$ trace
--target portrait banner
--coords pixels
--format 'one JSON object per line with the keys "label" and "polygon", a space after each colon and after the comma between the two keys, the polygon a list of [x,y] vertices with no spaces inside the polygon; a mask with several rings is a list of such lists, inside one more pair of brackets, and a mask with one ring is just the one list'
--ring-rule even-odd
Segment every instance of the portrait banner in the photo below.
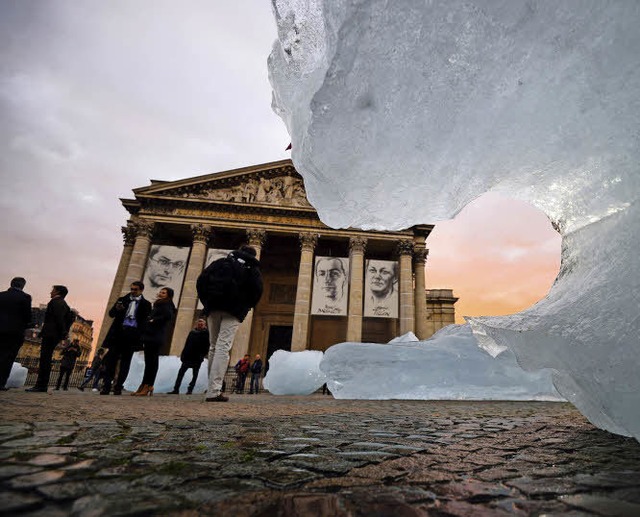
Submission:
{"label": "portrait banner", "polygon": [[[233,251],[232,249],[228,249],[208,248],[207,254],[203,270],[216,260],[223,258]],[[201,301],[198,299],[197,309],[201,310],[204,308]]]}
{"label": "portrait banner", "polygon": [[348,296],[349,259],[341,257],[315,257],[314,279],[311,312],[312,315],[324,315],[347,316]]}
{"label": "portrait banner", "polygon": [[143,279],[145,286],[144,297],[152,302],[156,299],[158,292],[164,287],[168,287],[174,290],[173,302],[177,305],[181,292],[190,248],[164,245],[152,245],[150,251]]}
{"label": "portrait banner", "polygon": [[392,261],[378,260],[368,259],[366,263],[365,281],[364,310],[363,317],[398,318],[398,308],[399,304],[398,287],[398,262]]}

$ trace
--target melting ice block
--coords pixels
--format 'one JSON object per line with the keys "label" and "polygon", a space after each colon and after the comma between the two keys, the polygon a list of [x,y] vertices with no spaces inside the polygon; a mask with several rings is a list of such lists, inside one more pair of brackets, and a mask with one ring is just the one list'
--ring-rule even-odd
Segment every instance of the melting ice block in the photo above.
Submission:
{"label": "melting ice block", "polygon": [[264,379],[263,386],[271,393],[277,395],[307,395],[314,392],[326,382],[325,375],[320,371],[319,365],[324,353],[317,351],[289,352],[282,350],[277,350],[269,359],[269,369]]}
{"label": "melting ice block", "polygon": [[524,368],[554,367],[557,388],[595,424],[610,431],[640,438],[640,275],[640,145],[640,10],[635,2],[591,0],[578,2],[455,0],[441,2],[368,0],[272,0],[279,33],[268,63],[275,111],[282,117],[291,135],[295,167],[304,177],[308,196],[324,222],[334,227],[397,229],[454,217],[468,202],[490,190],[529,202],[544,211],[564,237],[560,275],[546,298],[527,311],[509,317],[473,318],[472,325],[489,351],[512,350]]}
{"label": "melting ice block", "polygon": [[28,373],[28,369],[22,366],[20,363],[14,362],[8,379],[6,385],[7,388],[18,388],[24,386]]}
{"label": "melting ice block", "polygon": [[550,370],[525,372],[518,366],[514,354],[508,349],[494,358],[479,347],[468,325],[450,325],[434,335],[431,339],[421,342],[406,335],[387,344],[343,343],[329,347],[319,367],[327,377],[327,385],[336,399],[380,399],[473,400],[495,399],[502,400],[562,400],[552,383]]}
{"label": "melting ice block", "polygon": [[[173,390],[178,371],[181,365],[180,357],[176,356],[160,356],[158,373],[154,385],[154,392],[159,394],[168,392]],[[129,374],[123,388],[129,391],[133,391],[137,390],[141,383],[144,371],[144,357],[143,352],[138,352],[133,355]],[[208,361],[205,359],[201,366],[194,390],[194,393],[204,393],[208,385]],[[192,370],[188,369],[182,381],[180,393],[186,393],[188,384],[192,381]]]}

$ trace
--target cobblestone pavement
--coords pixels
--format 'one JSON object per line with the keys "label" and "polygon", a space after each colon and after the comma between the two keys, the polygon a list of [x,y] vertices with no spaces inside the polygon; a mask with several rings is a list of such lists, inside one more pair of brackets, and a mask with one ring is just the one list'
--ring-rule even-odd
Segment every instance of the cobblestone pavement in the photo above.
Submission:
{"label": "cobblestone pavement", "polygon": [[335,400],[330,396],[278,397],[268,395],[232,395],[229,403],[203,403],[201,396],[103,397],[91,392],[72,391],[43,394],[12,390],[0,393],[0,512],[6,515],[61,516],[167,515],[172,516],[403,516],[562,515],[640,515],[640,443],[596,429],[569,404],[534,402],[351,401]]}

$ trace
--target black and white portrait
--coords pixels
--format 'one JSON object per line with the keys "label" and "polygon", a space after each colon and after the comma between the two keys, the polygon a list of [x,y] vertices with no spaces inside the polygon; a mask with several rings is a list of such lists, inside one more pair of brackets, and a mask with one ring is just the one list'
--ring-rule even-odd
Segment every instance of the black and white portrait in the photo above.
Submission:
{"label": "black and white portrait", "polygon": [[145,286],[144,297],[152,302],[156,299],[158,292],[164,287],[169,287],[174,290],[174,300],[179,300],[189,254],[190,248],[162,245],[151,245],[150,252],[143,280]]}
{"label": "black and white portrait", "polygon": [[315,257],[314,281],[311,314],[318,315],[338,315],[347,316],[348,294],[349,262],[348,258],[336,257]]}
{"label": "black and white portrait", "polygon": [[399,302],[398,289],[398,263],[394,261],[374,260],[366,260],[364,306],[364,317],[398,318],[398,306]]}

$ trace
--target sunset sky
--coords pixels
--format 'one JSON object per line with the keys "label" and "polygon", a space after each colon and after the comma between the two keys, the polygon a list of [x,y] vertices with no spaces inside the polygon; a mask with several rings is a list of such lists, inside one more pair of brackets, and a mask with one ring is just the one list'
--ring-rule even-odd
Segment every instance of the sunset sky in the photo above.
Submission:
{"label": "sunset sky", "polygon": [[[277,33],[269,2],[262,0],[238,0],[232,2],[143,0],[89,1],[44,0],[36,2],[5,0],[0,3],[0,216],[0,282],[7,287],[12,276],[25,276],[35,304],[46,303],[52,283],[69,286],[68,302],[84,317],[95,320],[96,336],[122,248],[120,229],[128,217],[118,198],[132,197],[131,189],[149,184],[150,179],[173,180],[288,158],[285,148],[290,140],[283,123],[272,111],[266,60]],[[455,220],[439,223],[427,244],[430,250],[427,273],[428,288],[452,288],[460,300],[456,307],[459,323],[464,315],[508,314],[528,307],[547,293],[559,269],[560,238],[543,214],[529,205],[487,194],[464,209]]]}

